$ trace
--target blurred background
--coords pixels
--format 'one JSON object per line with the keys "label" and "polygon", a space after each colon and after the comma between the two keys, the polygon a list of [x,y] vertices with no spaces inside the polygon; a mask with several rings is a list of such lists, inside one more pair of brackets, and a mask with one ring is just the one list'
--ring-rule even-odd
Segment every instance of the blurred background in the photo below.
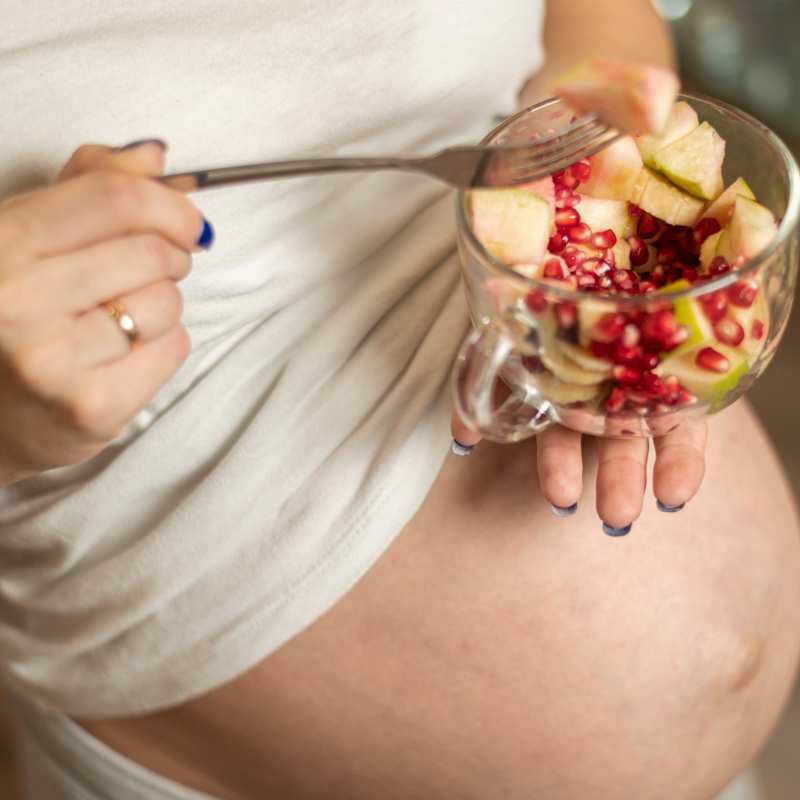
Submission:
{"label": "blurred background", "polygon": [[[795,44],[800,27],[800,0],[652,0],[674,30],[685,88],[725,99],[756,116],[772,128],[800,155],[800,49]],[[800,495],[800,438],[796,431],[797,394],[800,389],[800,314],[795,313],[785,338],[771,366],[749,395],[780,453],[795,491]],[[800,689],[796,691],[780,725],[755,764],[754,777],[758,785],[754,793],[730,794],[730,800],[798,800],[800,796]],[[9,800],[22,797],[14,763],[10,718],[0,701],[0,799]]]}

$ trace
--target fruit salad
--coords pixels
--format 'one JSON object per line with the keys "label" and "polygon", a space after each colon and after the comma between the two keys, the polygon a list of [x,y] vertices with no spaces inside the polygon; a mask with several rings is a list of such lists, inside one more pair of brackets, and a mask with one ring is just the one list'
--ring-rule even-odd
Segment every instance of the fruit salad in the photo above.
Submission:
{"label": "fruit salad", "polygon": [[[588,409],[605,417],[666,415],[690,405],[703,405],[712,410],[721,407],[763,352],[771,322],[758,274],[750,272],[718,289],[702,288],[721,276],[740,270],[772,242],[778,227],[772,212],[758,202],[744,175],[723,186],[724,139],[687,102],[675,101],[677,83],[651,75],[647,81],[621,78],[620,66],[611,64],[620,91],[611,97],[597,89],[609,85],[606,72],[594,83],[592,71],[582,73],[561,95],[578,111],[603,108],[611,122],[636,132],[545,180],[513,188],[473,190],[467,200],[474,235],[494,258],[540,286],[503,298],[538,334],[534,354],[519,354],[528,384],[566,416],[570,410]],[[645,85],[648,101],[630,98]],[[550,286],[571,290],[571,294],[547,291]]]}

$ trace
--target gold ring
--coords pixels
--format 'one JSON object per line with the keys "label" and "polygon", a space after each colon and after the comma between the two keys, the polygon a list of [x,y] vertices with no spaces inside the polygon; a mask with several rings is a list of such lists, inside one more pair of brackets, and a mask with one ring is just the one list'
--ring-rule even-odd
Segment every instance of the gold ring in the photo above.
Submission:
{"label": "gold ring", "polygon": [[104,305],[109,314],[130,342],[132,343],[139,338],[138,328],[133,317],[129,314],[121,303],[117,302],[107,302]]}

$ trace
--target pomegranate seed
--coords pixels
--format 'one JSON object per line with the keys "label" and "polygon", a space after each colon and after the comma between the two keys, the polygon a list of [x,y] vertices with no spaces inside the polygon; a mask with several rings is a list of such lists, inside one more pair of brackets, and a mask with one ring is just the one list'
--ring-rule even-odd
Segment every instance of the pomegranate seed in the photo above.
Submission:
{"label": "pomegranate seed", "polygon": [[611,268],[605,261],[599,258],[587,258],[581,265],[586,272],[592,273],[600,277],[607,274]]}
{"label": "pomegranate seed", "polygon": [[561,261],[555,258],[551,258],[545,262],[543,270],[543,277],[554,279],[561,279],[565,277],[564,268]]}
{"label": "pomegranate seed", "polygon": [[697,402],[697,398],[682,386],[674,403],[679,406],[683,406],[691,404]]}
{"label": "pomegranate seed", "polygon": [[570,246],[564,250],[562,256],[569,268],[574,269],[582,264],[588,256],[582,251]]}
{"label": "pomegranate seed", "polygon": [[661,379],[654,372],[645,372],[642,378],[641,385],[641,389],[646,393],[654,398],[660,399],[666,395],[667,390]]}
{"label": "pomegranate seed", "polygon": [[631,217],[640,217],[643,213],[641,208],[636,205],[632,203],[628,203],[628,212]]}
{"label": "pomegranate seed", "polygon": [[708,237],[715,234],[721,230],[721,224],[714,218],[707,217],[702,219],[694,226],[693,237],[695,248],[699,248]]}
{"label": "pomegranate seed", "polygon": [[662,341],[661,345],[664,351],[668,351],[674,349],[684,342],[688,338],[689,334],[688,328],[684,326],[680,326],[673,334]]}
{"label": "pomegranate seed", "polygon": [[535,313],[539,313],[547,309],[547,301],[543,293],[539,290],[533,290],[525,296],[525,304],[529,310]]}
{"label": "pomegranate seed", "polygon": [[577,277],[577,284],[578,288],[583,289],[588,289],[596,286],[596,277],[592,274],[582,274]]}
{"label": "pomegranate seed", "polygon": [[657,260],[659,264],[671,264],[677,260],[679,256],[679,249],[675,242],[669,240],[665,242],[659,242],[657,245],[658,255]]}
{"label": "pomegranate seed", "polygon": [[606,401],[605,406],[607,412],[614,413],[621,411],[625,404],[625,393],[618,387],[614,387]]}
{"label": "pomegranate seed", "polygon": [[642,325],[642,334],[645,339],[659,343],[663,342],[672,336],[678,328],[678,324],[673,313],[670,309],[662,309],[651,314],[645,319]]}
{"label": "pomegranate seed", "polygon": [[577,187],[580,181],[574,174],[571,169],[566,169],[561,179],[562,185],[568,188],[573,189]]}
{"label": "pomegranate seed", "polygon": [[620,285],[624,284],[629,281],[629,277],[626,270],[616,270],[612,273],[611,278],[615,284]]}
{"label": "pomegranate seed", "polygon": [[548,251],[552,253],[557,253],[562,251],[565,247],[569,239],[563,234],[557,232],[551,236],[548,242]]}
{"label": "pomegranate seed", "polygon": [[592,340],[590,343],[590,350],[593,356],[607,360],[612,360],[613,345],[609,343]]}
{"label": "pomegranate seed", "polygon": [[639,218],[637,229],[637,233],[640,238],[646,239],[654,237],[659,232],[659,225],[657,219],[646,212],[642,212]]}
{"label": "pomegranate seed", "polygon": [[562,187],[556,191],[556,208],[561,209],[571,208],[577,205],[580,202],[581,196],[564,187]]}
{"label": "pomegranate seed", "polygon": [[650,278],[654,284],[658,287],[663,286],[666,281],[666,276],[663,267],[659,265],[654,268],[650,274]]}
{"label": "pomegranate seed", "polygon": [[619,365],[639,369],[641,362],[642,350],[638,345],[627,346],[622,342],[617,342],[612,350],[611,359],[614,363]]}
{"label": "pomegranate seed", "polygon": [[[569,227],[567,230],[567,234],[570,240],[575,243],[585,243],[589,241],[592,235],[589,226],[584,223],[579,223]],[[570,211],[574,211],[574,209],[570,209]]]}
{"label": "pomegranate seed", "polygon": [[603,315],[595,324],[592,330],[593,338],[598,341],[610,343],[619,339],[622,335],[626,322],[626,318],[624,314],[611,312]]}
{"label": "pomegranate seed", "polygon": [[577,310],[575,304],[567,301],[556,303],[554,310],[555,315],[558,325],[562,328],[571,328],[577,323]]}
{"label": "pomegranate seed", "polygon": [[708,270],[710,275],[718,275],[726,273],[730,270],[730,266],[727,261],[723,256],[715,256],[710,263]]}
{"label": "pomegranate seed", "polygon": [[591,236],[591,243],[594,248],[601,249],[608,249],[613,247],[617,242],[617,237],[612,229],[607,229],[596,233]]}
{"label": "pomegranate seed", "polygon": [[657,367],[659,362],[659,358],[657,354],[653,353],[645,352],[640,359],[640,363],[643,369],[648,370],[652,370]]}
{"label": "pomegranate seed", "polygon": [[551,176],[555,184],[560,184],[563,179],[566,170],[561,170],[554,173]]}
{"label": "pomegranate seed", "polygon": [[738,346],[744,340],[744,331],[741,325],[734,320],[726,317],[717,322],[714,327],[714,332],[717,340],[727,345],[734,347]]}
{"label": "pomegranate seed", "polygon": [[681,272],[681,277],[685,280],[692,284],[696,282],[699,276],[697,270],[691,267],[684,267]]}
{"label": "pomegranate seed", "polygon": [[728,288],[728,298],[733,305],[743,308],[749,308],[753,303],[758,291],[758,285],[755,281],[749,280],[742,280]]}
{"label": "pomegranate seed", "polygon": [[713,322],[717,322],[725,316],[728,308],[728,301],[725,292],[714,292],[700,298],[701,305],[706,316]]}
{"label": "pomegranate seed", "polygon": [[656,291],[656,285],[649,281],[641,281],[639,284],[639,293],[643,294],[651,292]]}
{"label": "pomegranate seed", "polygon": [[604,260],[612,267],[616,267],[616,258],[613,250],[601,250],[599,256]]}
{"label": "pomegranate seed", "polygon": [[637,237],[631,237],[627,240],[630,247],[630,262],[633,267],[645,265],[649,258],[649,251],[645,241]]}
{"label": "pomegranate seed", "polygon": [[587,159],[582,159],[581,161],[577,162],[570,167],[572,174],[581,182],[587,181],[590,178],[592,169],[591,162]]}
{"label": "pomegranate seed", "polygon": [[639,330],[634,324],[627,324],[623,330],[622,342],[625,347],[633,347],[638,344],[641,335]]}
{"label": "pomegranate seed", "polygon": [[627,366],[617,365],[612,368],[612,374],[613,378],[623,385],[636,386],[642,378],[642,372]]}
{"label": "pomegranate seed", "polygon": [[598,286],[603,289],[608,289],[612,287],[612,281],[606,276],[601,276],[598,281]]}
{"label": "pomegranate seed", "polygon": [[705,370],[720,373],[728,372],[730,368],[729,360],[722,354],[713,348],[709,347],[704,347],[698,353],[695,359],[695,364]]}
{"label": "pomegranate seed", "polygon": [[752,324],[751,331],[751,335],[753,339],[760,340],[764,335],[764,323],[760,320],[754,320]]}
{"label": "pomegranate seed", "polygon": [[539,357],[533,356],[524,356],[521,360],[523,366],[530,372],[535,374],[543,372],[544,368],[543,364]]}
{"label": "pomegranate seed", "polygon": [[555,220],[556,224],[561,227],[568,227],[580,223],[581,218],[579,212],[573,208],[564,208],[555,213]]}

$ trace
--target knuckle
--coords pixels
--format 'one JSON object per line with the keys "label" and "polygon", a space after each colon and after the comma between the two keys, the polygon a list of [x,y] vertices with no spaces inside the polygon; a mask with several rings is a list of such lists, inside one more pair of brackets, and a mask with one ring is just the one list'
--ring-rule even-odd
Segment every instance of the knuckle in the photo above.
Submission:
{"label": "knuckle", "polygon": [[177,321],[181,318],[183,311],[183,295],[173,280],[166,280],[158,283],[158,290],[160,297],[161,313],[165,318]]}
{"label": "knuckle", "polygon": [[146,201],[142,187],[142,178],[120,172],[104,171],[94,172],[92,178],[110,213],[123,220],[128,220],[140,215]]}
{"label": "knuckle", "polygon": [[139,242],[144,252],[143,258],[145,263],[151,265],[158,276],[170,275],[172,271],[173,255],[173,249],[165,239],[157,234],[145,234],[139,237]]}

